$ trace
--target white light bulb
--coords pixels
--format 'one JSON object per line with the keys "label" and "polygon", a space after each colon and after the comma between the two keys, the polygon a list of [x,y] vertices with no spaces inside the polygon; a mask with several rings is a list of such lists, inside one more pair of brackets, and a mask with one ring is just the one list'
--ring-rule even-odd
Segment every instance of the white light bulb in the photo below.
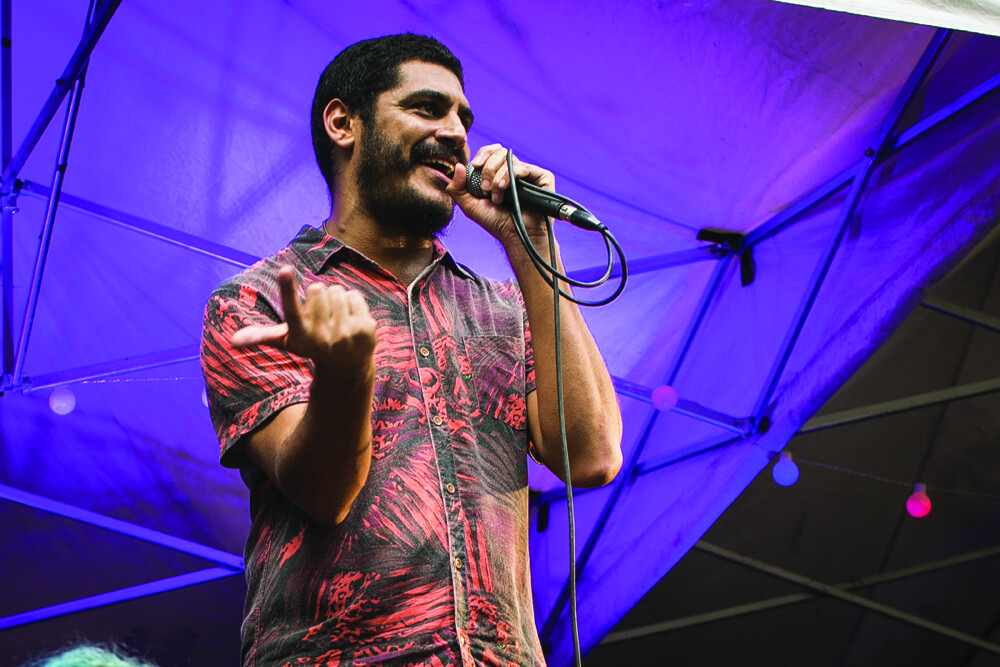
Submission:
{"label": "white light bulb", "polygon": [[48,400],[50,408],[53,412],[59,415],[66,415],[74,410],[76,403],[75,395],[69,387],[62,386],[54,389],[51,393]]}

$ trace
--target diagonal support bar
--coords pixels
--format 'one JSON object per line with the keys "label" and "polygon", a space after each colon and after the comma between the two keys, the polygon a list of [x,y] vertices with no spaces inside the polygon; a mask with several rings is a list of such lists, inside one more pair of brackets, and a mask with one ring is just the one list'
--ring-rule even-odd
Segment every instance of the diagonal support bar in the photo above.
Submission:
{"label": "diagonal support bar", "polygon": [[992,331],[1000,333],[1000,318],[986,314],[981,312],[946,300],[933,297],[926,297],[921,304],[927,308]]}
{"label": "diagonal support bar", "polygon": [[55,387],[106,378],[200,359],[198,345],[190,345],[133,357],[128,357],[113,361],[46,374],[32,378],[25,378],[20,388],[27,393]]}
{"label": "diagonal support bar", "polygon": [[[244,269],[259,260],[257,256],[220,244],[108,207],[68,194],[63,194],[60,203],[62,208],[76,211],[97,219],[227,263]],[[41,199],[49,197],[49,190],[46,186],[26,180],[22,185],[21,194]]]}
{"label": "diagonal support bar", "polygon": [[862,596],[851,593],[839,587],[817,581],[809,578],[733,552],[700,540],[693,548],[803,587],[816,592],[854,605],[882,615],[981,649],[1000,656],[1000,645],[995,644],[923,618],[871,600]]}
{"label": "diagonal support bar", "polygon": [[205,559],[232,569],[242,571],[244,564],[242,557],[220,550],[107,516],[65,503],[0,484],[0,498],[124,535]]}
{"label": "diagonal support bar", "polygon": [[[896,137],[887,141],[883,155],[889,155],[898,151],[996,90],[1000,87],[1000,73],[998,73],[932,114],[903,131]],[[858,169],[858,164],[854,164],[764,223],[750,233],[743,244],[751,247],[774,235],[807,210],[837,192],[849,183]]]}
{"label": "diagonal support bar", "polygon": [[928,116],[904,131],[887,146],[887,152],[895,152],[970,106],[992,92],[1000,88],[1000,73],[998,73],[934,113]]}
{"label": "diagonal support bar", "polygon": [[51,121],[57,112],[63,100],[74,86],[98,41],[122,0],[104,0],[88,25],[77,47],[51,93],[15,155],[5,167],[0,182],[0,194],[9,194],[12,190],[14,181]]}
{"label": "diagonal support bar", "polygon": [[[13,324],[13,204],[0,194],[0,240],[2,255],[0,262],[2,289],[2,323],[3,349],[2,375],[0,379],[0,392],[5,390],[14,368]],[[11,0],[0,0],[0,35],[2,39],[0,50],[0,112],[2,116],[2,128],[0,128],[0,168],[6,170],[11,160],[13,147],[12,132],[12,45]]]}
{"label": "diagonal support bar", "polygon": [[[713,259],[718,259],[725,254],[717,245],[706,246],[630,260],[628,268],[631,276]],[[570,272],[568,276],[576,280],[589,281],[596,280],[604,276],[606,265],[586,268]],[[616,264],[612,269],[611,277],[620,277],[622,268]]]}
{"label": "diagonal support bar", "polygon": [[[678,399],[677,404],[670,410],[678,414],[695,419],[745,436],[753,432],[755,426],[752,419],[746,418],[734,417],[707,407],[687,399]],[[612,381],[616,391],[620,395],[636,399],[652,405],[652,389],[612,375]]]}
{"label": "diagonal support bar", "polygon": [[679,451],[673,451],[637,465],[633,473],[633,479],[651,473],[663,468],[683,462],[710,452],[743,442],[744,436],[723,435],[705,439],[691,446]]}
{"label": "diagonal support bar", "polygon": [[910,411],[963,399],[971,398],[1000,391],[1000,378],[935,391],[895,400],[829,414],[810,419],[800,428],[799,433],[808,433]]}
{"label": "diagonal support bar", "polygon": [[105,606],[117,603],[192,586],[223,578],[241,574],[242,570],[219,567],[215,567],[198,571],[83,598],[22,613],[0,618],[0,630],[7,629],[56,617]]}
{"label": "diagonal support bar", "polygon": [[[610,633],[602,640],[601,644],[609,644],[672,631],[791,605],[819,598],[821,594],[814,592],[805,592],[776,597],[696,615],[641,626]],[[853,590],[906,579],[1000,555],[1000,547],[991,547],[907,568],[887,572],[846,583],[837,584],[836,587],[845,590]]]}
{"label": "diagonal support bar", "polygon": [[[55,165],[33,272],[18,344],[18,349],[14,359],[14,368],[11,382],[16,386],[21,380],[28,346],[33,325],[53,229],[66,170],[80,103],[85,83],[88,61],[84,61],[81,69],[73,82]],[[91,0],[87,16],[87,28],[93,21],[97,0]]]}
{"label": "diagonal support bar", "polygon": [[858,163],[848,196],[838,215],[833,232],[829,238],[812,275],[766,381],[753,410],[754,417],[759,420],[765,412],[821,288],[848,225],[860,202],[861,196],[884,149],[888,139],[916,91],[925,79],[944,47],[950,34],[948,30],[939,30],[935,34],[896,99],[889,113],[881,125],[863,159]]}

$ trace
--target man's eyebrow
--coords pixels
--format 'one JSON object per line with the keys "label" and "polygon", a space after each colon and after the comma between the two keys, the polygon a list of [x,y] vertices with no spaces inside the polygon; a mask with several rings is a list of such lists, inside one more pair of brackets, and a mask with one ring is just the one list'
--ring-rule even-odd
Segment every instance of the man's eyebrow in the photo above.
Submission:
{"label": "man's eyebrow", "polygon": [[[423,89],[414,91],[404,97],[402,101],[405,104],[417,99],[431,99],[445,106],[449,106],[455,102],[450,96],[436,89]],[[474,121],[474,116],[470,108],[464,104],[458,104],[458,114],[467,129],[471,127]]]}

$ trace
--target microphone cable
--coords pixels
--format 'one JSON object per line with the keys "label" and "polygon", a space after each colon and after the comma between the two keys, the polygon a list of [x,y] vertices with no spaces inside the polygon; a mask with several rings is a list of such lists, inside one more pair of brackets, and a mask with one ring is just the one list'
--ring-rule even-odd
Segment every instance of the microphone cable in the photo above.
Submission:
{"label": "microphone cable", "polygon": [[[542,258],[531,242],[522,216],[513,167],[513,154],[508,148],[506,160],[511,198],[510,207],[514,226],[535,267],[544,280],[553,287],[555,351],[558,411],[563,467],[565,476],[569,534],[569,597],[571,626],[574,649],[575,666],[582,667],[578,621],[576,578],[576,550],[574,505],[565,420],[562,362],[560,310],[560,297],[582,306],[600,306],[610,303],[622,293],[627,280],[627,262],[620,244],[606,227],[598,222],[593,226],[604,238],[607,251],[607,267],[602,277],[593,281],[582,281],[574,279],[559,271],[553,230],[552,219],[546,216],[546,226],[549,248],[549,260]],[[614,263],[612,246],[617,254],[621,268],[620,282],[614,292],[608,297],[591,301],[577,298],[562,289],[559,284],[561,280],[570,285],[586,289],[599,287],[607,282],[613,273]],[[520,186],[530,191],[543,192],[545,196],[559,199],[589,214],[585,208],[569,198],[521,181]]]}

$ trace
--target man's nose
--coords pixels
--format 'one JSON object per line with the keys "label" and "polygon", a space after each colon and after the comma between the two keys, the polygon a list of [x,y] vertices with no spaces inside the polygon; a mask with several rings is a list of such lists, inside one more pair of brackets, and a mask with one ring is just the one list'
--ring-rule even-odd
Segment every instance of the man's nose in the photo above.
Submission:
{"label": "man's nose", "polygon": [[456,112],[451,112],[442,119],[442,123],[435,134],[436,138],[440,141],[448,144],[456,148],[464,148],[467,141],[467,132],[463,123]]}

